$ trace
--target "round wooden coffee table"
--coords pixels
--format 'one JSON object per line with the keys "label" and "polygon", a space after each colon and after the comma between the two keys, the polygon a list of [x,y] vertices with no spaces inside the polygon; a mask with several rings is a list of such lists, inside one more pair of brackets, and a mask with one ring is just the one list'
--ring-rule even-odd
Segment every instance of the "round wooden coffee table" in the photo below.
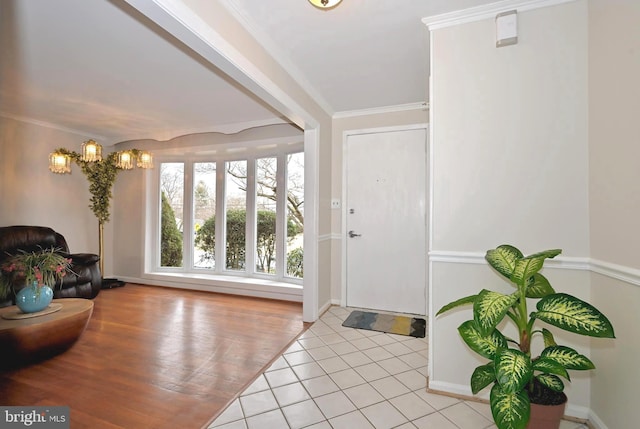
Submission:
{"label": "round wooden coffee table", "polygon": [[90,319],[93,309],[93,301],[85,299],[74,298],[54,299],[50,307],[38,315],[23,315],[16,306],[0,308],[0,367],[19,366],[47,358],[64,351],[74,344],[84,331]]}

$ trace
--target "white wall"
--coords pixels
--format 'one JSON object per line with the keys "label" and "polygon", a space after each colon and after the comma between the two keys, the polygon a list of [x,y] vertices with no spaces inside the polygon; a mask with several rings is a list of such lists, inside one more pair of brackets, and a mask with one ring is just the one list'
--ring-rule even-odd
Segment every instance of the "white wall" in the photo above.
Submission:
{"label": "white wall", "polygon": [[0,171],[0,226],[19,225],[29,225],[48,226],[64,235],[72,252],[98,253],[98,223],[89,207],[88,182],[78,166],[72,163],[72,175],[60,175],[51,173],[48,169],[48,155],[57,148],[62,147],[72,150],[79,151],[83,142],[89,138],[41,124],[30,123],[0,116],[0,157],[2,164]]}
{"label": "white wall", "polygon": [[[597,367],[594,373],[591,392],[592,421],[602,428],[607,427],[611,429],[633,427],[640,417],[635,386],[639,384],[640,343],[637,330],[640,324],[640,235],[637,230],[640,217],[640,167],[640,146],[638,142],[638,113],[640,109],[640,24],[640,3],[636,0],[621,0],[611,1],[589,0],[589,126],[591,253],[595,263],[606,270],[604,274],[592,274],[592,302],[609,316],[614,326],[617,339],[612,341],[592,341],[593,359]],[[607,272],[608,264],[614,264],[616,278]]]}
{"label": "white wall", "polygon": [[[514,244],[526,254],[550,248],[562,248],[564,257],[589,258],[588,89],[588,61],[587,2],[578,1],[518,13],[518,45],[495,48],[495,26],[493,17],[431,31],[432,61],[431,67],[432,89],[432,165],[433,171],[431,267],[431,315],[451,300],[476,293],[483,287],[509,289],[482,260],[485,251],[504,243]],[[475,366],[485,362],[470,353],[458,336],[457,325],[471,317],[469,309],[430,320],[430,388],[470,394],[469,378]],[[558,289],[590,300],[589,274],[585,267],[569,270],[558,266],[544,270]],[[577,374],[567,392],[570,398],[569,413],[585,417],[589,406],[589,378]],[[589,345],[581,339],[575,339],[578,344]]]}

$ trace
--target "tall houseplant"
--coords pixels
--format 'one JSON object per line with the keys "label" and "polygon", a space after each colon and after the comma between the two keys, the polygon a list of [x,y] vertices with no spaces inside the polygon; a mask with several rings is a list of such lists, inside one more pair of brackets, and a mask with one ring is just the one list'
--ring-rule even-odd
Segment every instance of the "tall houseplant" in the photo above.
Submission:
{"label": "tall houseplant", "polygon": [[[502,245],[486,252],[485,259],[495,270],[509,281],[516,290],[509,294],[482,289],[478,294],[465,297],[450,303],[441,308],[436,316],[460,306],[473,305],[473,319],[462,323],[458,329],[461,338],[474,351],[490,361],[476,368],[471,377],[471,388],[474,395],[491,384],[490,405],[496,426],[500,429],[525,429],[530,419],[531,403],[543,403],[546,396],[555,396],[566,402],[563,379],[570,380],[568,370],[587,370],[596,368],[590,359],[569,347],[557,344],[551,331],[546,328],[539,329],[535,328],[536,321],[541,321],[569,332],[593,337],[614,338],[613,326],[604,314],[591,305],[571,295],[556,292],[545,277],[539,273],[546,259],[553,258],[562,252],[558,249],[547,250],[526,256],[512,245]],[[517,328],[518,338],[513,340],[501,332],[501,321],[509,318]],[[542,335],[544,346],[540,354],[535,355],[532,350],[532,338],[536,335]],[[527,299],[538,299],[535,311],[529,312]]]}

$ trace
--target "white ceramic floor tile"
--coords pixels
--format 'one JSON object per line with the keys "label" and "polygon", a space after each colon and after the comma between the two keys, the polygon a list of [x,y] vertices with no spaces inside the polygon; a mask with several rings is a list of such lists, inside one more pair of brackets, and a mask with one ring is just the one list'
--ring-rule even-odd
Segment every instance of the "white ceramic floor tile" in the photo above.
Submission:
{"label": "white ceramic floor tile", "polygon": [[301,365],[293,366],[292,369],[296,375],[300,380],[304,380],[321,376],[326,374],[323,368],[316,362],[313,362],[304,364]]}
{"label": "white ceramic floor tile", "polygon": [[348,369],[351,367],[340,357],[337,356],[332,358],[321,360],[317,362],[327,373],[332,373],[337,372]]}
{"label": "white ceramic floor tile", "polygon": [[355,367],[373,362],[373,360],[368,357],[365,353],[358,351],[339,356],[350,366]]}
{"label": "white ceramic floor tile", "polygon": [[403,384],[393,377],[388,377],[373,381],[370,383],[381,395],[387,399],[390,399],[410,392],[410,390]]}
{"label": "white ceramic floor tile", "polygon": [[398,342],[388,334],[379,334],[381,335],[376,335],[369,337],[370,339],[378,345],[383,346]]}
{"label": "white ceramic floor tile", "polygon": [[277,409],[270,412],[264,413],[254,416],[248,418],[247,423],[248,429],[280,429],[287,428],[288,426],[286,421],[281,410]]}
{"label": "white ceramic floor tile", "polygon": [[309,394],[314,398],[320,396],[340,390],[340,389],[333,381],[328,375],[319,377],[305,380],[301,382]]}
{"label": "white ceramic floor tile", "polygon": [[[465,401],[466,404],[472,408],[477,412],[481,414],[486,418],[491,421],[492,421],[492,415],[490,407],[488,403],[472,401]],[[574,428],[564,428],[567,429],[576,429]],[[562,425],[561,424],[561,429],[562,429]]]}
{"label": "white ceramic floor tile", "polygon": [[355,368],[354,367],[355,371],[367,381],[372,381],[387,377],[391,375],[376,363],[371,363],[369,364],[363,365]]}
{"label": "white ceramic floor tile", "polygon": [[279,358],[275,360],[265,372],[267,372],[283,368],[286,368],[288,365],[287,361],[285,360],[284,356],[280,356]]}
{"label": "white ceramic floor tile", "polygon": [[360,410],[364,415],[373,425],[377,429],[386,429],[395,427],[405,423],[409,420],[404,416],[387,401],[381,403],[375,404]]}
{"label": "white ceramic floor tile", "polygon": [[285,354],[284,357],[288,365],[292,366],[312,362],[314,361],[313,357],[305,350]]}
{"label": "white ceramic floor tile", "polygon": [[210,426],[210,428],[221,429],[247,429],[247,426],[245,420],[237,420],[239,421],[232,422],[218,426]]}
{"label": "white ceramic floor tile", "polygon": [[342,391],[338,391],[330,394],[315,398],[315,402],[324,415],[328,419],[352,412],[356,410],[356,407]]}
{"label": "white ceramic floor tile", "polygon": [[396,357],[389,358],[391,359],[378,360],[377,363],[388,372],[391,374],[397,374],[411,370],[413,369],[407,364]]}
{"label": "white ceramic floor tile", "polygon": [[214,422],[210,427],[217,427],[231,422],[240,420],[245,418],[240,405],[239,399],[236,399],[225,409],[223,413],[218,416]]}
{"label": "white ceramic floor tile", "polygon": [[331,427],[334,429],[375,429],[359,410],[354,412],[339,416],[330,420]]}
{"label": "white ceramic floor tile", "polygon": [[443,395],[438,395],[431,393],[425,391],[427,390],[419,390],[414,392],[430,405],[437,410],[440,410],[453,405],[461,401],[458,399]]}
{"label": "white ceramic floor tile", "polygon": [[[306,331],[261,375],[210,425],[210,429],[411,429],[495,429],[488,404],[428,393],[426,388],[428,340],[424,339],[343,327],[342,322],[353,310],[340,307],[332,307]],[[559,429],[589,429],[585,424],[563,421]]]}
{"label": "white ceramic floor tile", "polygon": [[314,338],[301,339],[297,341],[303,348],[308,350],[309,349],[317,347],[320,347],[325,345],[324,341],[318,337],[312,337]]}
{"label": "white ceramic floor tile", "polygon": [[330,345],[338,343],[345,342],[345,339],[337,333],[332,333],[334,334],[324,335],[320,338],[326,345]]}
{"label": "white ceramic floor tile", "polygon": [[385,400],[383,396],[369,384],[364,384],[356,386],[344,390],[344,392],[354,404],[359,408],[363,408],[370,405],[381,402]]}
{"label": "white ceramic floor tile", "polygon": [[359,339],[364,338],[364,335],[362,333],[355,329],[351,329],[347,331],[340,332],[340,335],[348,341],[353,341]]}
{"label": "white ceramic floor tile", "polygon": [[277,370],[265,373],[265,376],[271,388],[277,387],[292,383],[299,381],[292,369],[287,367],[287,368]]}
{"label": "white ceramic floor tile", "polygon": [[243,393],[242,391],[242,395],[247,395],[261,391],[268,390],[269,386],[264,376],[265,375],[260,375]]}
{"label": "white ceramic floor tile", "polygon": [[241,396],[240,401],[244,415],[248,417],[251,416],[267,412],[278,408],[278,405],[273,394],[270,390],[260,392],[245,396]]}
{"label": "white ceramic floor tile", "polygon": [[403,414],[408,420],[414,420],[437,411],[429,405],[413,392],[410,393],[406,394],[390,399],[389,402]]}
{"label": "white ceramic floor tile", "polygon": [[421,390],[426,390],[427,382],[426,378],[422,374],[415,370],[411,370],[397,374],[393,376],[412,391],[423,389]]}
{"label": "white ceramic floor tile", "polygon": [[426,416],[419,418],[411,422],[419,429],[460,429],[454,424],[439,413],[433,413]]}
{"label": "white ceramic floor tile", "polygon": [[322,360],[337,356],[335,352],[328,346],[324,346],[320,347],[311,349],[308,350],[308,352],[316,361],[321,360]]}
{"label": "white ceramic floor tile", "polygon": [[324,421],[319,423],[311,425],[312,426],[308,426],[304,429],[332,429],[332,426],[327,422],[329,421]]}
{"label": "white ceramic floor tile", "polygon": [[351,344],[354,346],[359,350],[367,350],[373,348],[377,346],[377,344],[372,341],[368,338],[362,338],[351,341]]}
{"label": "white ceramic floor tile", "polygon": [[363,351],[364,354],[374,361],[379,361],[395,357],[393,354],[386,350],[381,346],[368,349]]}
{"label": "white ceramic floor tile", "polygon": [[[403,344],[398,342],[393,342],[395,343],[384,345],[385,346],[381,346],[390,353],[395,356],[401,356],[409,354],[414,352],[409,348]],[[424,358],[424,364],[426,364],[426,355]]]}
{"label": "white ceramic floor tile", "polygon": [[408,354],[399,355],[399,359],[406,363],[413,368],[419,368],[427,365],[428,362],[426,353],[416,352],[411,352]]}
{"label": "white ceramic floor tile", "polygon": [[461,402],[451,407],[440,410],[440,413],[454,423],[459,429],[482,429],[486,428],[492,424],[492,421],[488,420],[483,416],[465,403]]}
{"label": "white ceramic floor tile", "polygon": [[285,352],[285,354],[303,350],[304,349],[302,345],[300,344],[301,340],[298,340],[289,346],[289,347]]}
{"label": "white ceramic floor tile", "polygon": [[331,344],[330,347],[336,354],[340,356],[355,352],[357,352],[357,350],[351,343],[346,341],[342,341],[342,342]]}
{"label": "white ceramic floor tile", "polygon": [[320,410],[312,399],[281,408],[289,425],[293,429],[297,429],[321,422],[325,419]]}
{"label": "white ceramic floor tile", "polygon": [[309,399],[311,399],[304,387],[301,383],[293,383],[272,389],[274,395],[280,407],[283,407],[294,403],[299,402]]}
{"label": "white ceramic floor tile", "polygon": [[329,374],[329,375],[338,386],[343,390],[350,387],[365,383],[365,381],[355,370],[350,368],[345,370]]}

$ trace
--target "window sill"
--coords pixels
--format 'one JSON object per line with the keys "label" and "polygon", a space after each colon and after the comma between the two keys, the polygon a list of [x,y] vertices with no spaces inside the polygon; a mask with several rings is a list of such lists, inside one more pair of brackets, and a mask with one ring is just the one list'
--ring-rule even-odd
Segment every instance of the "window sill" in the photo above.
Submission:
{"label": "window sill", "polygon": [[182,273],[155,272],[155,273],[144,273],[140,279],[130,278],[121,278],[125,281],[152,285],[205,291],[274,299],[298,302],[302,302],[303,290],[302,285],[268,280],[264,279],[217,275],[188,274]]}

